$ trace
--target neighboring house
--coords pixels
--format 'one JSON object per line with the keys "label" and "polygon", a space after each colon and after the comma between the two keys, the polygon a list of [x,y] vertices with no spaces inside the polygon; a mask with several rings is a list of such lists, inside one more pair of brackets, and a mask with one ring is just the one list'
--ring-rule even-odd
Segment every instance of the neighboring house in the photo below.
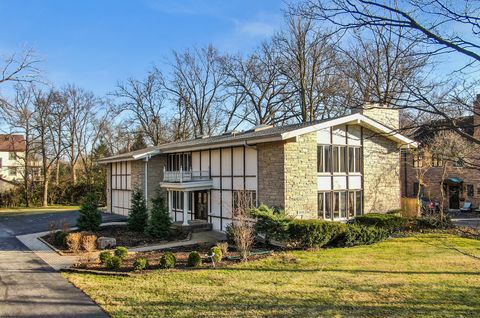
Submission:
{"label": "neighboring house", "polygon": [[[417,197],[420,189],[420,197],[439,202],[441,199],[441,189],[443,169],[441,160],[434,158],[428,155],[421,157],[405,150],[402,154],[401,168],[402,194],[403,197]],[[444,181],[445,207],[449,209],[458,209],[462,206],[464,201],[468,201],[472,202],[474,208],[478,208],[480,204],[480,168],[466,168],[460,163],[448,169]],[[443,120],[436,120],[421,126],[407,134],[412,139],[418,142],[420,148],[435,136],[438,131],[446,130],[450,130],[450,122]],[[463,132],[480,139],[480,95],[477,95],[477,99],[474,106],[476,110],[474,115],[461,117],[456,119],[456,124]],[[420,185],[417,174],[421,173],[421,169],[425,169],[424,185]]]}
{"label": "neighboring house", "polygon": [[25,145],[24,137],[22,135],[0,134],[0,191],[14,187],[22,178],[24,169]]}
{"label": "neighboring house", "polygon": [[99,161],[107,165],[107,198],[108,210],[114,213],[128,215],[132,190],[136,188],[147,194],[147,198],[151,200],[158,188],[166,199],[173,221],[185,223],[191,220],[203,220],[212,224],[214,229],[223,231],[232,220],[232,214],[238,196],[247,194],[256,205],[262,203],[284,209],[286,213],[298,218],[312,219],[345,220],[364,213],[383,212],[400,208],[400,148],[405,147],[416,147],[415,142],[395,132],[399,124],[398,110],[384,108],[366,110],[347,116],[279,127],[259,126],[245,132],[230,132],[221,135],[165,144],[107,158]]}

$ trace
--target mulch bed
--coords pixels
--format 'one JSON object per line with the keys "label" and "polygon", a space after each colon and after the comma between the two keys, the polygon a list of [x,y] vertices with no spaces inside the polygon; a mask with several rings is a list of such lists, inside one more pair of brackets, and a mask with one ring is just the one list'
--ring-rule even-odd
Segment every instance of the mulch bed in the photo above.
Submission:
{"label": "mulch bed", "polygon": [[[242,260],[238,259],[239,253],[233,250],[224,255],[222,261],[217,263],[213,264],[206,255],[210,248],[215,244],[194,244],[196,245],[191,245],[146,252],[130,253],[128,257],[123,260],[121,268],[116,272],[134,272],[133,265],[136,258],[143,257],[147,259],[149,263],[148,269],[141,271],[143,273],[160,269],[160,257],[166,252],[173,252],[177,261],[175,269],[196,269],[221,268],[242,262]],[[272,253],[261,254],[257,255],[251,255],[248,259],[248,261],[252,261],[262,259],[271,256],[275,251],[273,248],[267,249],[265,245],[257,245],[251,252],[268,251],[272,251]],[[75,267],[90,270],[96,271],[113,272],[107,269],[96,260],[91,262],[79,264]],[[187,264],[188,257],[191,251],[197,251],[202,257],[202,266],[195,268],[188,267]],[[229,259],[229,257],[235,257],[235,259]]]}
{"label": "mulch bed", "polygon": [[[135,232],[128,229],[127,225],[110,225],[101,227],[98,231],[88,233],[96,235],[97,237],[111,237],[116,239],[116,246],[136,247],[154,244],[159,244],[174,241],[179,241],[186,240],[191,233],[172,229],[169,237],[165,240],[161,240],[149,237],[140,232]],[[63,252],[68,253],[68,249],[64,246],[59,246],[52,238],[50,234],[46,235],[41,238],[53,246]],[[77,230],[72,232],[78,232]]]}

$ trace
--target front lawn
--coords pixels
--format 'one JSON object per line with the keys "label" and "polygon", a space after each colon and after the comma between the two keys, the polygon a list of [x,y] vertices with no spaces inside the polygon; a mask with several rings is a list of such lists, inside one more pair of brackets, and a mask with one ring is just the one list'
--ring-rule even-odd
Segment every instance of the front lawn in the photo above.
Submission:
{"label": "front lawn", "polygon": [[283,253],[262,260],[220,269],[178,270],[159,270],[153,273],[131,277],[119,277],[72,273],[64,274],[70,281],[83,290],[113,317],[325,317],[478,317],[480,310],[480,241],[443,234],[421,234],[410,237],[393,239],[369,246],[330,249],[313,252],[300,251]]}

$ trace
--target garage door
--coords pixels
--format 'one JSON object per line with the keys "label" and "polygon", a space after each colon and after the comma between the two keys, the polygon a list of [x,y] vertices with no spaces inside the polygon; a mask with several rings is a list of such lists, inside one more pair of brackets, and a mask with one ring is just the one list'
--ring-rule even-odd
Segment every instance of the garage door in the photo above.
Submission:
{"label": "garage door", "polygon": [[111,177],[112,191],[111,195],[112,209],[113,213],[127,216],[130,208],[132,191],[131,186],[131,162],[127,161],[128,162],[122,162],[112,163]]}

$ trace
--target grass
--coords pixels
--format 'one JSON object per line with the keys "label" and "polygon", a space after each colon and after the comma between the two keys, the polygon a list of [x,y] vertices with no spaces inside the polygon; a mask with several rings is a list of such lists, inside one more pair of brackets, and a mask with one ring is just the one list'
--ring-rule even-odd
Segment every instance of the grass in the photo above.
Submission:
{"label": "grass", "polygon": [[324,317],[478,317],[480,310],[480,241],[443,234],[423,234],[410,237],[392,239],[378,244],[344,249],[331,249],[314,252],[299,251],[284,253],[262,260],[217,270],[160,270],[153,273],[131,277],[118,277],[72,273],[64,274],[72,283],[84,291],[113,317]]}
{"label": "grass", "polygon": [[50,205],[52,206],[44,207],[18,207],[4,208],[0,208],[0,215],[14,213],[14,214],[21,213],[33,213],[40,212],[38,213],[51,212],[59,212],[72,211],[79,210],[80,206],[58,205]]}

